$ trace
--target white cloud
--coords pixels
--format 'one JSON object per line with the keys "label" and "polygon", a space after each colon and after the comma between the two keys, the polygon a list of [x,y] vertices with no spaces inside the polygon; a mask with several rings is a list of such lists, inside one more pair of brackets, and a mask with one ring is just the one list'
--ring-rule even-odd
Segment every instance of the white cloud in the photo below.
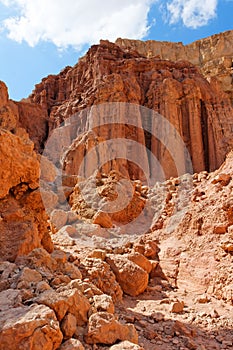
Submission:
{"label": "white cloud", "polygon": [[206,25],[212,19],[216,17],[216,12],[218,0],[172,0],[167,4],[168,16],[170,24],[175,24],[181,20],[186,27],[193,28],[197,28]]}
{"label": "white cloud", "polygon": [[7,32],[9,38],[18,42],[26,41],[30,46],[34,46],[40,41],[48,41],[53,43],[61,49],[70,45],[81,48],[85,44],[91,44],[96,43],[101,39],[108,39],[114,41],[117,37],[142,38],[145,36],[149,28],[148,19],[147,17],[151,4],[157,1],[155,0],[55,0],[0,0],[3,5],[17,9],[19,16],[8,18],[3,21],[3,26]]}

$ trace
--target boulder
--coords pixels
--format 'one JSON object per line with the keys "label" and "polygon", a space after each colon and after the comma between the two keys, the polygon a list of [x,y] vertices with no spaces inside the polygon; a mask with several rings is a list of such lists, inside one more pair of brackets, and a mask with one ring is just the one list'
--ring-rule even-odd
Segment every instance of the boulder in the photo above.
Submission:
{"label": "boulder", "polygon": [[66,341],[60,346],[59,350],[85,350],[85,349],[82,344],[78,339],[70,339]]}
{"label": "boulder", "polygon": [[99,343],[104,344],[114,344],[118,340],[128,340],[134,343],[138,344],[138,336],[135,327],[132,325],[123,325],[118,322],[115,318],[115,316],[106,312],[100,312],[92,315],[89,319],[88,327],[88,331],[85,339],[88,344],[95,344]]}
{"label": "boulder", "polygon": [[63,319],[61,323],[61,328],[64,338],[64,339],[68,339],[72,337],[74,334],[76,330],[77,322],[76,318],[73,314],[69,313],[67,313],[67,314]]}
{"label": "boulder", "polygon": [[140,346],[136,344],[132,343],[128,341],[124,341],[110,347],[110,350],[143,350],[145,349]]}
{"label": "boulder", "polygon": [[8,349],[15,350],[21,349],[36,350],[46,349],[50,350],[54,350],[58,349],[62,341],[62,334],[59,327],[59,323],[56,318],[54,311],[43,305],[33,305],[29,307],[19,307],[7,310],[0,313],[0,350],[4,350]]}
{"label": "boulder", "polygon": [[110,267],[106,262],[99,259],[91,258],[87,258],[83,260],[80,265],[80,268],[83,278],[87,278],[91,282],[99,289],[104,293],[111,296],[114,303],[118,301],[122,300],[122,290],[119,284],[116,279],[116,277]]}
{"label": "boulder", "polygon": [[60,292],[56,292],[53,290],[48,290],[39,295],[35,300],[38,304],[42,304],[48,306],[55,311],[58,320],[61,321],[65,316],[68,311],[70,313],[76,317],[77,325],[84,325],[87,321],[87,314],[90,308],[90,305],[86,297],[81,294],[77,289],[68,289]]}
{"label": "boulder", "polygon": [[104,294],[100,295],[97,295],[93,296],[93,308],[98,312],[102,312],[100,311],[107,312],[113,314],[114,314],[115,311],[114,304],[112,300],[111,296]]}
{"label": "boulder", "polygon": [[147,272],[139,266],[130,260],[125,256],[111,254],[107,256],[106,261],[110,266],[115,275],[117,280],[121,287],[124,292],[132,296],[136,296],[144,292],[147,287],[149,277]]}

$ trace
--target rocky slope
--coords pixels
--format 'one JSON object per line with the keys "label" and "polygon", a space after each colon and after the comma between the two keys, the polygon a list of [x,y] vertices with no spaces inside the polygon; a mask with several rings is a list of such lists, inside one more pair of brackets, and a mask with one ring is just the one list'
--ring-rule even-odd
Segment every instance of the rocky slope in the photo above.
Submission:
{"label": "rocky slope", "polygon": [[[121,233],[120,237],[115,235],[112,228],[105,227],[106,217],[100,216],[98,222],[93,224],[88,222],[84,211],[79,211],[79,218],[70,216],[63,210],[59,210],[58,217],[62,223],[60,229],[54,227],[52,237],[55,250],[50,254],[42,248],[37,248],[23,255],[19,254],[13,263],[3,259],[0,264],[1,277],[0,286],[0,349],[43,349],[141,349],[150,350],[154,349],[175,350],[179,348],[208,350],[232,349],[232,321],[233,317],[232,298],[232,260],[233,245],[232,226],[233,154],[230,152],[224,165],[214,173],[205,172],[193,175],[193,187],[179,191],[183,179],[170,179],[154,188],[147,189],[141,185],[139,181],[135,182],[137,192],[149,203],[149,207],[158,206],[160,198],[160,187],[166,193],[163,211],[152,219],[148,233],[134,236]],[[118,177],[112,173],[107,179],[104,175],[101,189],[110,200]],[[70,187],[73,198],[78,198],[76,179],[67,177],[66,182]],[[129,215],[129,209],[125,209],[125,216]],[[185,206],[185,211],[180,219],[180,214]],[[10,344],[14,337],[14,345]]]}

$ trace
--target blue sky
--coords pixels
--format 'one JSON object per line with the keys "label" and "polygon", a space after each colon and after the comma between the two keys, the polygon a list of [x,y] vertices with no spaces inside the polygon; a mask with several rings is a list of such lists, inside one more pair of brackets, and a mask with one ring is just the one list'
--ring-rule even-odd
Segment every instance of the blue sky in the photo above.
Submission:
{"label": "blue sky", "polygon": [[7,84],[11,98],[17,100],[28,96],[36,83],[49,74],[56,74],[67,65],[74,65],[91,44],[98,43],[99,39],[108,39],[113,41],[118,37],[147,40],[147,39],[171,41],[181,41],[186,44],[204,37],[224,31],[233,29],[232,17],[233,9],[233,0],[171,0],[167,1],[157,0],[100,0],[0,0],[0,79]]}

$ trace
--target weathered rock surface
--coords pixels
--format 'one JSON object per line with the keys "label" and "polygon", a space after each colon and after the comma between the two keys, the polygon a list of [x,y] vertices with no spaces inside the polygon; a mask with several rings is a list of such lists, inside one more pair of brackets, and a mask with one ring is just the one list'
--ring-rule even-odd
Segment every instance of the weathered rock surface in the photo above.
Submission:
{"label": "weathered rock surface", "polygon": [[[50,132],[65,119],[88,107],[102,103],[125,102],[141,105],[149,108],[161,114],[174,126],[182,137],[191,155],[194,171],[213,170],[220,166],[226,154],[232,146],[232,108],[230,100],[214,80],[209,82],[201,74],[197,68],[187,61],[177,61],[177,57],[170,57],[177,62],[169,61],[163,57],[148,57],[135,51],[126,49],[122,43],[121,47],[115,44],[105,41],[101,41],[100,45],[93,46],[88,52],[73,68],[68,67],[56,76],[51,75],[38,84],[29,99],[33,102],[40,105],[49,115],[49,128]],[[160,149],[157,141],[151,139],[150,135],[142,132],[143,120],[140,111],[134,111],[137,128],[130,127],[126,117],[127,111],[120,108],[118,119],[121,124],[117,129],[104,124],[104,118],[103,111],[99,114],[97,126],[93,131],[89,126],[94,113],[84,112],[77,117],[80,121],[80,127],[78,131],[78,137],[74,138],[75,128],[72,124],[72,140],[70,150],[67,155],[66,171],[74,175],[77,168],[87,152],[94,149],[91,159],[85,159],[84,168],[98,164],[99,158],[104,156],[108,149],[104,141],[120,137],[133,140],[147,147],[155,154],[162,166],[167,177],[176,175],[174,164],[165,149]],[[129,173],[131,178],[142,178],[141,170],[127,160],[132,159],[134,154],[126,146],[122,151],[127,157],[116,161],[113,157],[105,166],[108,170],[115,169]],[[142,161],[143,171],[150,166],[150,157],[143,151],[138,156]],[[69,127],[64,139],[60,137],[58,145],[69,144]],[[79,159],[69,162],[77,151],[80,155]],[[212,37],[213,44],[219,37]],[[96,149],[97,144],[101,146],[100,150]],[[227,37],[225,41],[227,52]],[[153,135],[153,122],[151,128]]]}
{"label": "weathered rock surface", "polygon": [[70,339],[66,341],[61,345],[62,346],[58,349],[61,350],[85,350],[82,344],[79,340],[75,339]]}
{"label": "weathered rock surface", "polygon": [[88,300],[76,289],[71,289],[63,291],[59,293],[53,291],[46,291],[39,296],[36,300],[37,303],[46,305],[55,311],[57,317],[60,322],[65,316],[67,312],[68,312],[75,316],[78,325],[84,325],[87,320],[87,314],[90,307]]}
{"label": "weathered rock surface", "polygon": [[136,344],[134,344],[128,341],[124,341],[110,347],[110,350],[142,350],[144,349],[140,346]]}
{"label": "weathered rock surface", "polygon": [[227,92],[232,100],[233,101],[232,70],[233,51],[232,47],[233,37],[233,31],[231,30],[199,40],[187,45],[183,45],[181,42],[177,43],[153,41],[153,40],[144,41],[124,39],[117,39],[116,44],[125,50],[134,50],[147,57],[159,57],[162,59],[173,60],[171,61],[185,60],[190,62],[199,67],[204,75],[208,78],[216,77],[220,81],[223,91]]}
{"label": "weathered rock surface", "polygon": [[19,255],[26,254],[35,248],[43,246],[51,253],[53,246],[48,231],[47,217],[38,188],[39,174],[39,164],[36,154],[33,150],[33,143],[27,138],[22,138],[2,129],[0,131],[0,161],[1,165],[0,172],[1,183],[0,196],[0,228],[1,232],[0,243],[0,260],[13,260]]}
{"label": "weathered rock surface", "polygon": [[21,349],[36,350],[43,349],[54,350],[58,348],[62,341],[62,334],[59,328],[59,324],[53,311],[46,306],[38,305],[34,305],[31,307],[20,307],[1,312],[0,315],[0,350],[10,349],[15,350]]}
{"label": "weathered rock surface", "polygon": [[[1,233],[0,242],[0,259],[13,261],[18,256],[28,253],[37,247],[43,247],[51,252],[53,248],[48,229],[47,217],[38,188],[39,186],[40,166],[37,155],[34,150],[34,144],[29,138],[29,134],[38,147],[41,142],[42,129],[40,116],[44,115],[40,107],[29,103],[25,105],[25,115],[21,109],[22,103],[15,103],[9,99],[7,89],[4,83],[0,81],[0,177],[1,181],[0,196],[0,229]],[[30,119],[33,115],[37,121],[33,125],[33,127]],[[34,135],[30,134],[31,130]]]}
{"label": "weathered rock surface", "polygon": [[88,328],[88,332],[86,336],[86,342],[89,344],[94,344],[98,343],[107,344],[114,344],[118,340],[128,340],[134,343],[138,344],[138,338],[136,330],[133,325],[123,325],[118,322],[112,314],[104,312],[100,312],[92,315],[89,320]]}
{"label": "weathered rock surface", "polygon": [[148,284],[149,277],[147,272],[142,268],[138,265],[124,256],[118,255],[109,255],[106,259],[106,261],[110,266],[116,276],[116,278],[124,292],[132,296],[136,296],[144,292]]}
{"label": "weathered rock surface", "polygon": [[83,277],[88,278],[98,288],[104,293],[110,295],[114,302],[122,300],[122,291],[120,286],[116,280],[115,274],[111,271],[109,264],[99,259],[94,259],[88,258],[83,260],[80,266]]}
{"label": "weathered rock surface", "polygon": [[[118,128],[101,127],[91,131],[86,127],[92,121],[94,106],[90,114],[82,112],[80,134],[76,139],[76,128],[68,126],[66,135],[53,145],[55,154],[68,140],[72,143],[65,155],[64,172],[60,182],[56,179],[57,169],[45,158],[36,155],[27,131],[35,142],[37,151],[41,148],[48,133],[48,112],[50,131],[73,113],[93,104],[116,101],[140,103],[164,114],[182,134],[193,158],[195,169],[216,168],[232,141],[232,110],[229,101],[216,82],[207,82],[194,66],[186,62],[174,63],[144,54],[105,41],[90,49],[87,55],[73,68],[67,68],[59,75],[46,78],[30,98],[37,104],[10,101],[4,84],[0,82],[0,180],[0,317],[0,349],[58,349],[62,350],[79,349],[154,349],[175,350],[180,349],[217,350],[232,348],[233,224],[233,152],[229,154],[221,168],[212,173],[203,172],[171,179],[153,186],[144,186],[142,171],[123,158],[103,165],[101,174],[97,172],[87,180],[77,174],[81,159],[88,151],[118,135],[126,139],[130,138],[158,153],[165,169],[173,169],[166,153],[159,153],[153,140],[137,128],[126,127],[125,108],[118,110],[121,123]],[[38,189],[39,165],[41,159],[41,184],[47,183],[42,190],[46,193],[49,212],[56,223],[52,228],[54,248],[50,238],[47,219]],[[143,211],[145,215],[138,225],[140,229],[143,220],[148,220],[148,228],[135,234],[136,226],[132,225],[134,231],[130,236],[127,225]],[[98,156],[109,154],[106,145],[85,163],[88,172],[89,165],[96,169]],[[219,61],[225,54],[221,35],[209,40],[219,48]],[[138,158],[143,158],[143,170],[149,167],[149,156],[143,151],[136,154]],[[135,118],[138,126],[142,126],[142,117],[135,106]],[[209,62],[208,50],[200,48],[200,57]],[[224,57],[224,73],[229,74],[229,60]],[[100,123],[110,110],[103,113],[97,108]],[[125,156],[133,155],[133,151],[122,148]],[[66,202],[67,198],[76,213],[72,212]],[[34,128],[33,118],[38,119]],[[207,45],[209,39],[201,44]]]}
{"label": "weathered rock surface", "polygon": [[231,250],[224,253],[224,247],[230,246],[232,239],[232,227],[233,223],[232,208],[233,204],[232,200],[233,172],[233,153],[229,152],[225,162],[217,171],[210,174],[205,173],[193,175],[194,186],[191,198],[184,216],[180,223],[172,230],[169,226],[170,214],[168,214],[163,224],[163,230],[159,229],[154,232],[155,236],[159,238],[160,242],[159,246],[161,250],[159,251],[160,265],[165,275],[174,286],[187,291],[194,291],[200,293],[204,293],[208,290],[220,298],[231,300],[232,283]]}
{"label": "weathered rock surface", "polygon": [[77,184],[69,198],[69,203],[73,211],[76,212],[79,219],[85,219],[89,222],[90,220],[93,224],[97,224],[104,228],[111,228],[115,224],[126,224],[137,218],[143,210],[146,202],[145,193],[138,186],[138,182],[142,184],[138,181],[130,181],[117,171],[111,171],[108,174],[100,175],[96,178],[95,174],[84,181]]}
{"label": "weathered rock surface", "polygon": [[25,135],[25,130],[29,134],[30,138],[33,142],[36,150],[41,150],[42,145],[46,139],[47,127],[48,122],[47,119],[47,114],[40,106],[30,103],[29,101],[25,102],[15,102],[9,99],[7,88],[5,84],[0,80],[0,127],[4,129],[12,132],[17,135]]}

